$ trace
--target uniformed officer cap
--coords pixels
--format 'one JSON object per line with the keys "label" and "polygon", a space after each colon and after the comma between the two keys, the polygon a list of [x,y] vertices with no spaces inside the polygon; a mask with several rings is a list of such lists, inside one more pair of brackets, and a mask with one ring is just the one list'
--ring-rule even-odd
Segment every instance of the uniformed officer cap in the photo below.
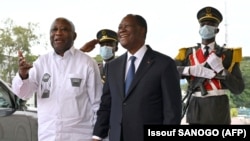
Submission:
{"label": "uniformed officer cap", "polygon": [[213,21],[219,24],[221,21],[222,23],[223,18],[222,14],[217,9],[213,7],[207,6],[209,7],[205,7],[199,10],[197,14],[197,18],[199,22],[208,21]]}
{"label": "uniformed officer cap", "polygon": [[96,36],[98,37],[96,38],[100,41],[98,42],[110,41],[108,40],[115,41],[117,42],[118,40],[117,33],[114,31],[107,29],[103,29],[99,31]]}

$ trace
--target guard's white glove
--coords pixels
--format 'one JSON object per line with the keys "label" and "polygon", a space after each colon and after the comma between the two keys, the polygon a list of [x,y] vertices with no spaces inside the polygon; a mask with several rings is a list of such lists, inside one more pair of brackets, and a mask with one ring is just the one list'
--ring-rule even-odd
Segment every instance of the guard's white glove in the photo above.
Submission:
{"label": "guard's white glove", "polygon": [[218,57],[215,53],[211,53],[207,59],[206,61],[210,66],[212,69],[218,73],[222,71],[224,68],[224,67],[222,63],[222,58]]}
{"label": "guard's white glove", "polygon": [[210,69],[205,67],[202,65],[194,65],[196,66],[191,66],[189,67],[189,71],[190,75],[197,77],[208,78],[206,79],[211,79],[216,75],[214,71]]}

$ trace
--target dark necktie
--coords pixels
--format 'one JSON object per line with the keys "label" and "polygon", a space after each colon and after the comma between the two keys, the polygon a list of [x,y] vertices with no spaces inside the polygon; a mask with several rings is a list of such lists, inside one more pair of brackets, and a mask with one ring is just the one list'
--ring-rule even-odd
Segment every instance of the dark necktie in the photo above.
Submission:
{"label": "dark necktie", "polygon": [[125,95],[127,95],[127,90],[128,92],[129,87],[132,82],[135,72],[135,67],[134,62],[136,58],[135,56],[131,56],[130,58],[131,62],[127,75],[125,83]]}
{"label": "dark necktie", "polygon": [[205,48],[204,56],[207,57],[209,54],[209,46],[205,46],[204,48]]}

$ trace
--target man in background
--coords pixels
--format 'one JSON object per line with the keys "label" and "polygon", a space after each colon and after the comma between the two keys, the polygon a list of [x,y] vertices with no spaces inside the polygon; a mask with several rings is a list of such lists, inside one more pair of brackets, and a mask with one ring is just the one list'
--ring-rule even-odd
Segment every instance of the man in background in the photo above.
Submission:
{"label": "man in background", "polygon": [[101,76],[103,81],[105,81],[105,64],[109,61],[113,60],[115,57],[115,53],[118,49],[118,41],[117,34],[115,31],[108,29],[103,29],[99,31],[98,30],[96,37],[96,39],[94,39],[88,42],[82,47],[79,49],[84,52],[89,52],[93,50],[95,48],[96,44],[98,44],[100,45],[100,49],[99,53],[103,60],[103,62],[98,62],[98,63],[100,70]]}
{"label": "man in background", "polygon": [[201,38],[201,42],[196,46],[191,47],[187,48],[180,48],[179,53],[175,59],[179,73],[182,79],[186,79],[188,83],[188,89],[186,97],[188,99],[184,108],[183,115],[184,115],[187,109],[186,117],[186,121],[190,124],[230,124],[231,120],[229,102],[228,96],[225,94],[228,89],[231,93],[236,95],[241,94],[244,89],[244,83],[240,69],[240,62],[242,58],[241,53],[241,48],[225,48],[218,45],[216,41],[216,36],[219,32],[219,25],[222,21],[223,17],[219,10],[213,7],[208,6],[199,10],[197,14],[197,18],[200,26],[199,31]]}

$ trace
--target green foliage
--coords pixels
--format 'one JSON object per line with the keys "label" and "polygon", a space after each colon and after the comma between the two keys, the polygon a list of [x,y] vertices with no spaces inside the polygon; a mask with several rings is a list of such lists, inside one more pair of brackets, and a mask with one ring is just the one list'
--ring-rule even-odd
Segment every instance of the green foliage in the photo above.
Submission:
{"label": "green foliage", "polygon": [[243,57],[243,59],[240,65],[240,68],[242,72],[243,80],[244,78],[245,87],[244,91],[239,95],[236,95],[230,94],[230,103],[231,103],[236,106],[233,107],[250,107],[250,86],[249,88],[250,84],[250,57]]}
{"label": "green foliage", "polygon": [[95,59],[97,63],[102,63],[103,61],[102,57],[99,55],[95,55],[97,56],[93,58]]}
{"label": "green foliage", "polygon": [[[28,23],[27,27],[19,26],[14,24],[13,20],[9,19],[7,19],[0,24],[2,24],[0,30],[0,56],[1,66],[0,75],[3,80],[9,83],[10,83],[13,77],[16,73],[18,69],[18,60],[17,56],[18,54],[18,50],[22,51],[24,56],[25,56],[26,61],[27,61],[31,63],[38,57],[31,54],[31,47],[40,44],[40,39],[42,35],[35,34],[35,29],[38,28],[38,24]],[[46,44],[48,43],[43,43]]]}
{"label": "green foliage", "polygon": [[237,117],[238,116],[238,112],[237,108],[231,108],[230,111],[231,117]]}

